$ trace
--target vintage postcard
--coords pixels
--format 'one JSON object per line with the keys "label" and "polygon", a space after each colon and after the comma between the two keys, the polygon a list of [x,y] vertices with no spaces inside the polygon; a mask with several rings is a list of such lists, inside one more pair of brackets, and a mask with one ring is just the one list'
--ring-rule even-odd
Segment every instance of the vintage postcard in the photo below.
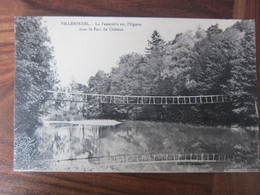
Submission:
{"label": "vintage postcard", "polygon": [[90,17],[15,17],[15,118],[14,141],[14,171],[93,172],[226,172],[259,171],[260,167],[258,143],[259,139],[257,101],[256,70],[255,20],[177,19],[167,18]]}

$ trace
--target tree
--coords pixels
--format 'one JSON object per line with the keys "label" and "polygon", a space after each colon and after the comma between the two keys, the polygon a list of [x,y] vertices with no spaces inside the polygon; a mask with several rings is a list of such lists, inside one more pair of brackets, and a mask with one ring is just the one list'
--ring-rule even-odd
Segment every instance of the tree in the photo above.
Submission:
{"label": "tree", "polygon": [[[167,80],[167,81],[171,85],[167,88],[172,88],[170,94],[189,95],[186,91],[189,91],[185,89],[192,88],[192,84],[190,80],[190,75],[188,74],[191,69],[191,58],[195,44],[206,36],[204,31],[199,28],[195,34],[191,30],[181,34],[177,34],[174,40],[166,45],[165,57],[164,58],[164,64],[167,64],[163,74],[163,78]],[[187,82],[187,87],[186,85]]]}
{"label": "tree", "polygon": [[[124,95],[144,95],[150,92],[150,87],[149,78],[145,75],[147,71],[146,69],[147,67],[145,61],[145,56],[135,53],[131,53],[120,57],[119,63],[117,68],[113,68],[110,76],[111,86],[109,93],[111,94]],[[111,105],[107,106],[102,107],[106,110],[107,115],[112,112],[116,118],[126,117],[135,118],[137,114],[142,112],[143,108],[136,109],[131,105]]]}
{"label": "tree", "polygon": [[192,64],[192,78],[195,82],[194,93],[204,94],[223,94],[223,87],[227,85],[227,80],[231,77],[232,60],[237,56],[241,38],[242,34],[236,30],[232,29],[228,29],[223,32],[218,29],[216,25],[212,25],[207,31],[207,38],[203,39],[196,44],[193,49],[193,54],[191,62]]}
{"label": "tree", "polygon": [[231,77],[228,81],[226,93],[233,97],[232,108],[233,112],[235,115],[239,124],[248,126],[257,124],[256,107],[256,101],[257,97],[256,90],[256,56],[255,35],[255,31],[254,22],[250,21],[244,21],[234,24],[233,28],[240,32],[243,35],[241,39],[241,43],[238,48],[237,55],[232,61]]}
{"label": "tree", "polygon": [[103,71],[98,71],[95,76],[91,76],[88,82],[88,92],[90,93],[107,94],[110,88],[110,84],[109,75]]}
{"label": "tree", "polygon": [[216,25],[212,25],[207,29],[206,34],[207,32],[207,38],[210,39],[214,39],[215,36],[223,32],[221,31],[223,30],[219,29],[218,24],[214,24]]}
{"label": "tree", "polygon": [[147,58],[147,63],[149,67],[150,68],[146,70],[149,70],[150,75],[149,75],[152,79],[153,77],[153,83],[150,83],[154,85],[153,92],[152,90],[153,95],[157,95],[162,93],[161,89],[163,88],[162,83],[163,77],[163,73],[165,68],[164,59],[163,61],[165,49],[165,42],[162,38],[160,34],[156,30],[152,32],[151,39],[152,40],[148,40],[148,47],[146,48]]}
{"label": "tree", "polygon": [[149,78],[145,75],[148,70],[146,69],[147,67],[145,63],[145,59],[142,55],[135,53],[131,53],[120,57],[120,60],[118,64],[118,67],[113,69],[111,75],[110,79],[111,81],[111,88],[110,92],[113,94],[124,95],[142,95],[149,92],[150,87],[149,82]]}
{"label": "tree", "polygon": [[[110,87],[111,83],[109,74],[108,74],[103,71],[98,71],[95,76],[90,77],[87,88],[87,93],[98,94],[108,94],[110,90]],[[103,116],[103,112],[102,105],[99,105],[97,102],[97,97],[88,97],[87,105],[86,103],[83,110],[83,113],[86,118],[99,118]]]}
{"label": "tree", "polygon": [[52,54],[52,49],[50,40],[48,36],[47,28],[43,26],[41,17],[17,17],[15,22],[16,42],[15,41],[16,51],[15,55],[16,61],[16,70],[15,85],[15,132],[27,132],[31,137],[40,123],[40,117],[43,112],[43,106],[45,102],[45,90],[50,90],[54,85],[57,82],[56,77],[54,58]]}

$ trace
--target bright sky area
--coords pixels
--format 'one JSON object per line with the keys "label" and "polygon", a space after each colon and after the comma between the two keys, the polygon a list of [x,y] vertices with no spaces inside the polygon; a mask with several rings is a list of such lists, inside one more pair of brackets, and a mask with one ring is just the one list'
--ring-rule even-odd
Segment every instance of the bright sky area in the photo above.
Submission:
{"label": "bright sky area", "polygon": [[[119,60],[120,56],[134,52],[144,54],[147,46],[148,40],[154,30],[157,30],[165,41],[169,41],[174,39],[177,33],[182,33],[188,30],[192,30],[194,31],[199,27],[206,30],[210,25],[218,23],[222,30],[238,21],[236,20],[223,20],[201,19],[184,19],[162,18],[137,18],[103,17],[44,17],[44,21],[48,28],[51,41],[54,47],[54,55],[56,59],[58,76],[59,76],[60,84],[64,86],[68,85],[73,80],[79,83],[86,84],[91,76],[94,76],[98,70],[102,70],[106,72],[110,71],[112,67],[116,67]],[[84,25],[80,24],[71,24],[71,22],[84,22]],[[109,28],[123,29],[123,31],[115,31]],[[137,26],[133,26],[129,23],[142,24]],[[114,25],[107,25],[107,23],[112,24]],[[103,30],[107,27],[107,31]],[[89,28],[93,29],[91,32]]]}

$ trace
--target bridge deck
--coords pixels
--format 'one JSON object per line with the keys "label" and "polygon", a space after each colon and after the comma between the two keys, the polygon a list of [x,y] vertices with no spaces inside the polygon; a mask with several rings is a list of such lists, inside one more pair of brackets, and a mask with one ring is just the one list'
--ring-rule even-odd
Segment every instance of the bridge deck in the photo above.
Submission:
{"label": "bridge deck", "polygon": [[113,104],[149,104],[153,105],[170,104],[208,104],[221,103],[230,102],[230,97],[223,95],[211,95],[189,96],[140,96],[120,95],[116,95],[94,94],[89,94],[72,92],[68,93],[69,92],[51,91],[47,91],[46,99],[54,101],[68,101],[72,102],[85,103],[90,102],[90,103]]}

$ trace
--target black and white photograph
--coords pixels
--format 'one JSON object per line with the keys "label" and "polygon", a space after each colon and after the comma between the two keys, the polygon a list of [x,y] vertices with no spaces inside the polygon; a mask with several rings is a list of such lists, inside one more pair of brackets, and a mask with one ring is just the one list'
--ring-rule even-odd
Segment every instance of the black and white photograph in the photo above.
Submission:
{"label": "black and white photograph", "polygon": [[112,17],[15,17],[15,69],[14,160],[13,169],[17,171],[78,172],[255,172],[260,171],[258,114],[257,105],[255,26],[255,20],[157,18]]}

